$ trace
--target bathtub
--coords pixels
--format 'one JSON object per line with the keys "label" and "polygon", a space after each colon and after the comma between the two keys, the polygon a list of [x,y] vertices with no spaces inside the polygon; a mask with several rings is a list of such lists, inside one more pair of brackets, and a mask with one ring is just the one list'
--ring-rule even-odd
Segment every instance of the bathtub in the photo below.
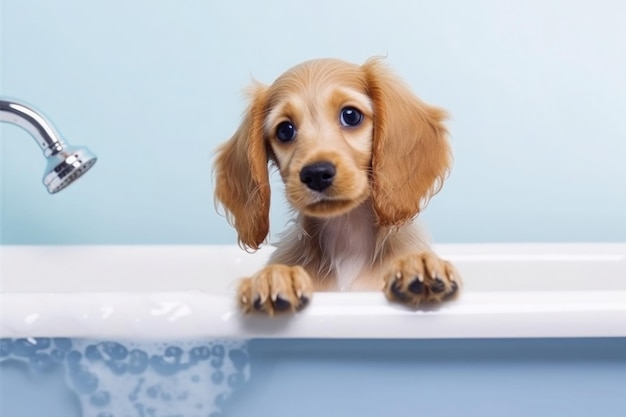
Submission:
{"label": "bathtub", "polygon": [[297,315],[277,317],[241,316],[233,304],[236,278],[252,273],[264,263],[271,248],[250,255],[233,246],[0,246],[0,416],[170,417],[249,416],[385,416],[389,415],[570,416],[626,416],[626,244],[608,244],[524,244],[438,245],[437,252],[455,262],[465,279],[465,290],[460,300],[417,310],[389,304],[381,293],[317,293],[308,309]]}

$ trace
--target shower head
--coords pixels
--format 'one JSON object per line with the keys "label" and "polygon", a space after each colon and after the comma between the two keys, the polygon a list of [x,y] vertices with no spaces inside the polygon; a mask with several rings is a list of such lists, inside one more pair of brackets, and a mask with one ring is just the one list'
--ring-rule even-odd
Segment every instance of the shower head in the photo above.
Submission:
{"label": "shower head", "polygon": [[76,147],[66,144],[64,150],[48,157],[46,169],[44,172],[43,182],[50,194],[53,194],[65,188],[89,170],[97,161],[97,157],[87,147]]}
{"label": "shower head", "polygon": [[62,140],[51,124],[42,114],[26,104],[17,101],[0,98],[0,122],[8,122],[21,127],[30,133],[39,145],[48,161],[43,178],[43,182],[49,193],[53,194],[65,188],[89,170],[98,159],[87,147],[75,147]]}

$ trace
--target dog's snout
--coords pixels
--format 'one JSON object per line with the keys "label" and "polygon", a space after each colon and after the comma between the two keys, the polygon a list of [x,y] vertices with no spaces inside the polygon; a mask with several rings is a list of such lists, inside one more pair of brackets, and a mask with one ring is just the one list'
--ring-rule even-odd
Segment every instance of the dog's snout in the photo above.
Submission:
{"label": "dog's snout", "polygon": [[300,180],[310,189],[315,191],[322,192],[332,184],[336,171],[335,167],[332,163],[324,161],[308,165],[303,168],[300,173]]}

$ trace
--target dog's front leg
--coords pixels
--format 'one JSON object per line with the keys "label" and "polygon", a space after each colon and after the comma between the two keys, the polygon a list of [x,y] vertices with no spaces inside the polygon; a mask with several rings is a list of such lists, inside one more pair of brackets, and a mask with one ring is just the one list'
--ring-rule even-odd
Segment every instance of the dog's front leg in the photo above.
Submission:
{"label": "dog's front leg", "polygon": [[423,252],[402,256],[393,261],[384,276],[384,293],[390,301],[413,305],[417,305],[423,302],[435,303],[456,297],[461,290],[462,282],[460,275],[451,263],[440,258],[431,252]]}
{"label": "dog's front leg", "polygon": [[290,266],[279,264],[269,264],[251,277],[242,279],[239,284],[238,293],[239,306],[246,314],[255,311],[271,315],[282,312],[296,312],[307,306],[312,296],[313,288],[311,279],[307,272],[300,266]]}

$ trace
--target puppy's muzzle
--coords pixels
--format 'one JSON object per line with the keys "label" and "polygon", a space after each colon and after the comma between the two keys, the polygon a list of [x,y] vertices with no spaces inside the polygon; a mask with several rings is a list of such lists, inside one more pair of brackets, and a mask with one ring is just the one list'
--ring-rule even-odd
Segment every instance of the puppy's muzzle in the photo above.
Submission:
{"label": "puppy's muzzle", "polygon": [[335,166],[331,163],[326,161],[322,161],[305,166],[300,173],[300,180],[310,189],[318,192],[322,192],[330,186],[333,182],[336,172]]}

